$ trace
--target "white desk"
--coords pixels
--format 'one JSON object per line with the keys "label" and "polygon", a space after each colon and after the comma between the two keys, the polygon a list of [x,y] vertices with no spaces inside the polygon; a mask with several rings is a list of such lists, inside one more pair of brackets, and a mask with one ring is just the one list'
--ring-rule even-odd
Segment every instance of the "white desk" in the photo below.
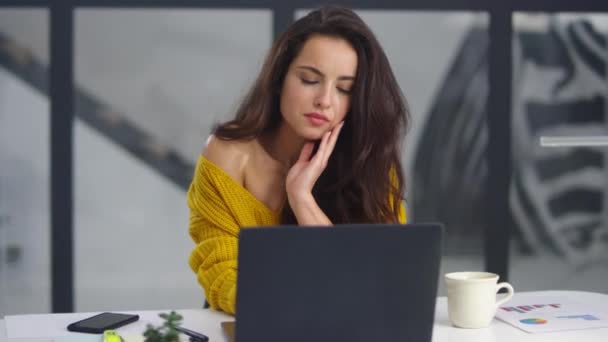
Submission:
{"label": "white desk", "polygon": [[[437,301],[433,338],[433,342],[460,342],[545,342],[549,341],[566,342],[608,342],[608,328],[568,331],[557,333],[529,334],[500,321],[495,319],[490,327],[482,329],[461,329],[453,327],[448,321],[447,308],[447,301],[445,297],[440,297]],[[22,331],[19,338],[8,339],[5,320],[0,320],[0,342],[49,342],[54,337],[71,335],[64,329],[69,323],[87,317],[92,313],[73,313],[69,314],[48,314],[24,316],[24,323],[32,328]],[[200,331],[209,336],[211,342],[227,340],[222,331],[220,325],[222,321],[234,320],[231,316],[213,310],[193,309],[191,310],[176,310],[184,316],[183,326],[195,330]],[[572,299],[589,306],[599,312],[608,313],[608,295],[594,293],[573,291],[542,291],[535,294],[545,296],[561,296]],[[159,311],[140,311],[140,321],[118,329],[120,334],[141,334],[147,323],[160,324]],[[161,310],[165,312],[170,310]]]}

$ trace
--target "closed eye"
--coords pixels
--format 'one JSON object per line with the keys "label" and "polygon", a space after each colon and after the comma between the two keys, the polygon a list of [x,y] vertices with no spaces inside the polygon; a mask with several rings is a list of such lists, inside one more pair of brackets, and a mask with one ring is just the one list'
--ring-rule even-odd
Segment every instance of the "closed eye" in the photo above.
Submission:
{"label": "closed eye", "polygon": [[318,81],[306,79],[305,78],[301,78],[301,82],[305,84],[317,84],[318,82]]}

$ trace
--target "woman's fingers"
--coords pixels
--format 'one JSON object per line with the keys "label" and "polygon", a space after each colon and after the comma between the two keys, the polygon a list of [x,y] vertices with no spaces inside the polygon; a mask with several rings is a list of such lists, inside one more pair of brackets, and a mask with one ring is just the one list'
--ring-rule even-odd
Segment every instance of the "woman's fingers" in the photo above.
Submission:
{"label": "woman's fingers", "polygon": [[291,168],[287,176],[287,185],[289,193],[303,191],[312,191],[312,188],[320,175],[324,170],[336,144],[343,122],[332,130],[324,133],[314,156],[312,156],[314,148],[314,142],[309,142],[305,143],[301,150],[300,154],[296,163]]}
{"label": "woman's fingers", "polygon": [[332,131],[328,131],[323,134],[321,141],[314,157],[313,156],[313,161],[315,161],[318,165],[322,167],[323,166],[322,164],[325,159],[325,155],[327,147],[328,142],[332,133]]}

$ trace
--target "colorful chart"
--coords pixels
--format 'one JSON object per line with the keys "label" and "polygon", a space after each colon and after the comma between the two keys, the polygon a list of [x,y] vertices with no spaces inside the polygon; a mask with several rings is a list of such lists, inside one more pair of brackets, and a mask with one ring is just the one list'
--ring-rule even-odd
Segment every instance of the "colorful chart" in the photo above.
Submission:
{"label": "colorful chart", "polygon": [[524,319],[520,320],[521,323],[526,324],[532,325],[545,324],[547,323],[547,320],[540,318],[527,318],[529,319]]}
{"label": "colorful chart", "polygon": [[561,316],[557,316],[557,318],[564,319],[581,319],[589,321],[597,320],[601,320],[600,319],[592,315],[586,314],[582,314],[584,315],[577,315]]}
{"label": "colorful chart", "polygon": [[502,311],[510,312],[527,313],[531,311],[543,308],[548,309],[548,308],[559,309],[561,306],[561,304],[535,304],[531,305],[509,306],[501,307]]}

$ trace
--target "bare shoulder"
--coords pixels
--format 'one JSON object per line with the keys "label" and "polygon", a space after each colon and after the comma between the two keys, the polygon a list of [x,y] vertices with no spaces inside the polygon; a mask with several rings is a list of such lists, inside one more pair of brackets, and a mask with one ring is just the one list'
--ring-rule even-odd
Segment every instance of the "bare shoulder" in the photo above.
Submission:
{"label": "bare shoulder", "polygon": [[210,136],[202,153],[205,158],[219,167],[236,181],[243,184],[244,182],[245,169],[250,155],[251,143],[247,141],[230,141],[220,139],[212,135]]}

